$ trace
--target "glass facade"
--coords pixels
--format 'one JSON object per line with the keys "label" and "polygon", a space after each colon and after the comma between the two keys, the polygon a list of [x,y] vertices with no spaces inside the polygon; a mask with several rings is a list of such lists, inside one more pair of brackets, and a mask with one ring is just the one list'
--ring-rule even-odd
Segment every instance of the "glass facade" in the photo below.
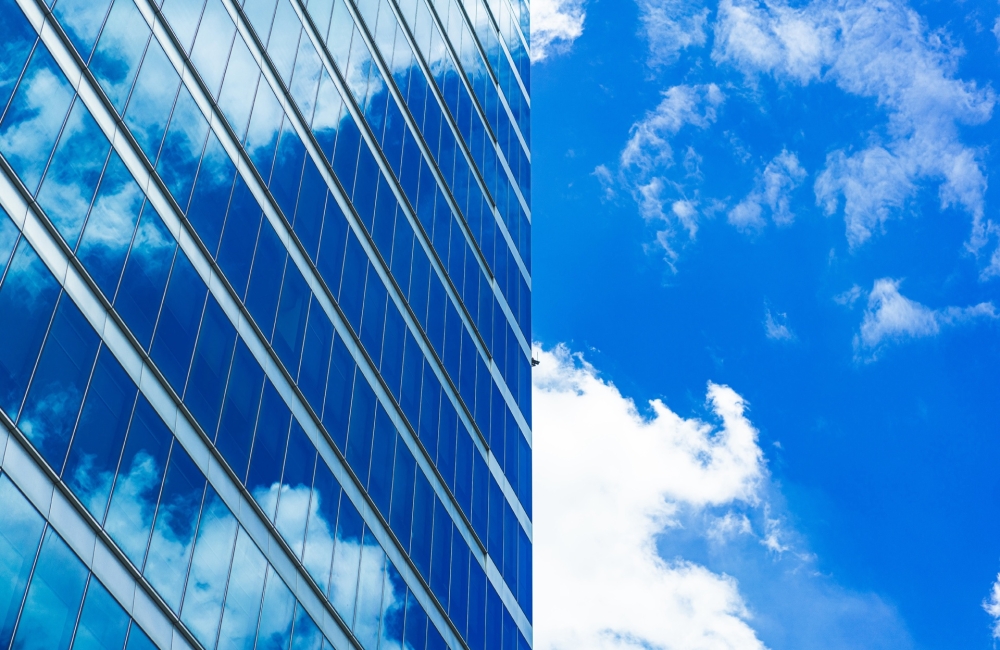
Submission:
{"label": "glass facade", "polygon": [[529,20],[525,0],[0,0],[0,650],[204,648],[525,650],[532,646]]}

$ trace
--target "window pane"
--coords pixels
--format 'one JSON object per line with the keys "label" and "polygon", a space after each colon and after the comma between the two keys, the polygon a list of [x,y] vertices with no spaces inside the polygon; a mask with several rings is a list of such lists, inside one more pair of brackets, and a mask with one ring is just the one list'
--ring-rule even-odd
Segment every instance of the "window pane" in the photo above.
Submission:
{"label": "window pane", "polygon": [[341,487],[324,461],[320,459],[317,463],[303,558],[303,564],[324,593],[328,592],[330,570],[334,547],[334,538]]}
{"label": "window pane", "polygon": [[176,257],[151,351],[151,356],[170,384],[178,393],[182,394],[192,356],[196,336],[207,294],[207,289],[186,256],[181,252]]}
{"label": "window pane", "polygon": [[147,50],[124,116],[126,124],[149,160],[155,160],[179,84],[179,78],[166,55],[155,39],[152,39]]}
{"label": "window pane", "polygon": [[267,562],[244,529],[240,528],[238,533],[219,639],[219,650],[252,650],[254,643],[260,610]]}
{"label": "window pane", "polygon": [[74,427],[99,344],[99,337],[70,298],[64,294],[61,300],[32,381],[18,425],[55,470],[59,472],[62,468],[70,435]]}
{"label": "window pane", "polygon": [[[54,9],[54,14],[85,62],[87,61],[110,4],[110,0],[97,1],[93,0],[59,0]],[[0,10],[6,17],[11,15],[6,8]],[[5,36],[0,36],[0,41],[6,41]]]}
{"label": "window pane", "polygon": [[14,0],[0,0],[0,15],[4,15],[4,20],[0,24],[0,106],[5,107],[28,56],[30,49],[36,38],[36,33],[27,21]]}
{"label": "window pane", "polygon": [[344,619],[350,623],[353,619],[358,582],[358,573],[360,564],[363,529],[363,521],[357,510],[346,495],[342,493],[340,513],[338,520],[331,579],[330,600]]}
{"label": "window pane", "polygon": [[38,202],[71,248],[75,248],[82,227],[104,167],[110,145],[81,100],[76,99],[38,195]]}
{"label": "window pane", "polygon": [[26,240],[22,239],[9,265],[8,271],[0,291],[0,314],[19,314],[18,318],[0,318],[0,339],[7,343],[0,348],[0,405],[12,418],[16,418],[33,368],[43,341],[60,287]]}
{"label": "window pane", "polygon": [[208,124],[197,105],[186,88],[182,88],[178,96],[177,100],[156,166],[157,171],[182,210],[186,210],[198,165],[209,129]]}
{"label": "window pane", "polygon": [[367,528],[364,537],[360,569],[357,604],[353,629],[355,635],[366,650],[377,650],[382,598],[384,568],[386,560],[385,553]]}
{"label": "window pane", "polygon": [[163,5],[162,10],[185,52],[189,51],[203,6],[205,0],[166,0]]}
{"label": "window pane", "polygon": [[275,523],[279,532],[297,557],[301,556],[307,518],[309,514],[312,482],[317,453],[315,448],[298,423],[293,421],[287,449]]}
{"label": "window pane", "polygon": [[96,578],[92,577],[89,583],[72,650],[120,650],[124,645],[129,623],[129,617],[122,608]]}
{"label": "window pane", "polygon": [[0,511],[0,647],[6,648],[9,643],[44,526],[44,520],[7,477],[0,474],[0,503],[4,504]]}
{"label": "window pane", "polygon": [[191,55],[191,59],[213,97],[217,96],[235,31],[235,25],[220,0],[209,0],[201,20],[194,46]]}
{"label": "window pane", "polygon": [[214,434],[219,418],[225,386],[225,380],[228,375],[236,338],[235,329],[215,299],[210,296],[204,313],[184,400],[199,423],[210,436]]}
{"label": "window pane", "polygon": [[99,522],[103,522],[105,512],[137,391],[136,386],[110,352],[105,348],[101,351],[91,382],[63,477],[83,503]]}
{"label": "window pane", "polygon": [[291,414],[283,400],[269,380],[265,384],[259,418],[258,418],[248,477],[246,484],[247,488],[264,511],[267,517],[273,521],[275,511],[277,491],[280,486],[281,471],[291,418]]}
{"label": "window pane", "polygon": [[104,528],[133,563],[141,567],[149,538],[171,442],[174,437],[144,397],[139,395],[119,468]]}
{"label": "window pane", "polygon": [[236,520],[216,492],[210,486],[206,495],[190,570],[181,618],[204,647],[214,647],[221,617],[226,584],[231,562],[237,527]]}
{"label": "window pane", "polygon": [[108,298],[114,297],[143,202],[143,194],[117,154],[112,152],[98,190],[97,196],[83,233],[77,255],[95,281]]}
{"label": "window pane", "polygon": [[69,645],[82,598],[88,573],[86,568],[57,534],[50,528],[46,533],[27,595],[12,647],[16,650],[66,650]]}
{"label": "window pane", "polygon": [[293,376],[297,372],[302,347],[310,294],[310,290],[298,269],[289,263],[286,271],[277,312],[275,329],[272,340],[272,346],[285,366]]}
{"label": "window pane", "polygon": [[35,51],[13,99],[0,125],[0,150],[14,169],[30,192],[34,194],[74,94],[73,90],[44,46],[39,45]]}
{"label": "window pane", "polygon": [[268,573],[257,638],[256,650],[288,650],[291,630],[293,613],[295,602],[293,595],[271,568]]}
{"label": "window pane", "polygon": [[150,204],[146,202],[126,264],[119,291],[114,302],[115,309],[122,317],[129,329],[143,347],[148,349],[161,304],[176,246],[176,242]]}
{"label": "window pane", "polygon": [[214,134],[210,134],[205,154],[202,160],[190,207],[187,215],[210,254],[214,257],[217,250],[234,180],[235,169],[227,154]]}
{"label": "window pane", "polygon": [[[129,0],[115,0],[89,67],[119,114],[123,109],[137,71],[150,34],[149,28],[133,2]],[[94,17],[101,16],[92,6],[79,14],[87,13]]]}
{"label": "window pane", "polygon": [[317,627],[310,616],[306,613],[301,604],[296,604],[294,630],[292,642],[292,650],[320,650],[323,644],[323,635]]}
{"label": "window pane", "polygon": [[263,371],[242,339],[238,339],[229,378],[227,391],[216,443],[217,447],[238,477],[242,480],[246,475],[254,428],[260,403],[263,380]]}

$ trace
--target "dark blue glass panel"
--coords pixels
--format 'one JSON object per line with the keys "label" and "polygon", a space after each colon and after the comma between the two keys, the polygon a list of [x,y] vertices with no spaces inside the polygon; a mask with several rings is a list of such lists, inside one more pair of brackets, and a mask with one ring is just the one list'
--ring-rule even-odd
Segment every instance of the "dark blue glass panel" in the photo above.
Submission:
{"label": "dark blue glass panel", "polygon": [[[116,110],[121,113],[138,70],[150,33],[148,26],[134,3],[126,0],[116,0],[111,9],[89,66],[91,70]],[[71,34],[84,34],[99,26],[104,13],[91,6],[62,13],[74,27],[67,31]],[[84,42],[73,43],[86,61],[94,37],[89,37],[89,45]],[[56,11],[57,16],[63,8],[64,2],[59,2]],[[67,22],[60,21],[65,26]]]}
{"label": "dark blue glass panel", "polygon": [[76,99],[38,194],[38,202],[69,246],[74,249],[104,167],[110,145],[81,100]]}
{"label": "dark blue glass panel", "polygon": [[447,650],[448,647],[440,633],[434,625],[428,625],[427,645],[426,646],[427,650]]}
{"label": "dark blue glass panel", "polygon": [[442,399],[440,415],[439,444],[437,456],[437,466],[449,488],[454,492],[455,488],[457,427],[458,423],[457,414],[450,400]]}
{"label": "dark blue glass panel", "polygon": [[430,262],[425,252],[415,242],[414,247],[412,266],[412,272],[408,297],[409,304],[419,323],[425,327],[427,323],[427,314],[430,267]]}
{"label": "dark blue glass panel", "polygon": [[197,105],[186,88],[182,88],[178,96],[156,167],[157,171],[181,209],[186,210],[200,159],[205,143],[209,126]]}
{"label": "dark blue glass panel", "polygon": [[488,496],[489,484],[492,482],[488,467],[480,454],[476,453],[473,456],[473,473],[472,502],[470,519],[474,530],[481,541],[485,543],[487,538],[488,522]]}
{"label": "dark blue glass panel", "polygon": [[227,154],[214,134],[210,134],[198,174],[190,207],[187,215],[202,241],[213,257],[218,248],[224,221],[235,175],[235,169]]}
{"label": "dark blue glass panel", "polygon": [[46,648],[54,650],[66,650],[69,646],[83,595],[88,573],[86,568],[65,543],[53,530],[49,529],[46,534],[28,590],[12,647],[19,650],[23,649]]}
{"label": "dark blue glass panel", "polygon": [[392,483],[391,506],[389,520],[390,526],[398,539],[403,540],[405,544],[410,538],[411,527],[413,514],[413,499],[415,464],[414,457],[405,444],[397,444],[396,449]]}
{"label": "dark blue glass panel", "polygon": [[457,502],[462,510],[467,516],[471,514],[473,479],[473,456],[480,456],[475,450],[471,436],[464,426],[460,424],[457,436],[456,461],[456,474],[454,494]]}
{"label": "dark blue glass panel", "polygon": [[268,518],[274,518],[274,502],[270,495],[279,484],[291,416],[287,406],[270,381],[265,381],[260,413],[257,424],[246,487],[265,511]]}
{"label": "dark blue glass panel", "polygon": [[136,387],[125,371],[109,351],[105,347],[99,355],[70,452],[63,478],[82,502],[99,522],[103,522],[105,511],[111,491],[137,391]]}
{"label": "dark blue glass panel", "polygon": [[73,644],[73,650],[120,650],[124,646],[129,624],[129,617],[111,595],[96,578],[92,577],[89,583]]}
{"label": "dark blue glass panel", "polygon": [[319,245],[325,205],[329,194],[325,182],[318,169],[311,159],[307,158],[305,162],[301,186],[294,218],[294,230],[310,258],[315,261]]}
{"label": "dark blue glass panel", "polygon": [[403,360],[403,372],[400,391],[398,398],[400,405],[412,427],[416,429],[419,422],[419,414],[421,391],[421,379],[424,360],[423,354],[412,335],[407,331]]}
{"label": "dark blue glass panel", "polygon": [[433,592],[446,610],[449,606],[449,583],[452,551],[451,547],[453,524],[449,515],[440,501],[435,498],[434,511],[434,529],[432,547],[431,571],[429,583]]}
{"label": "dark blue glass panel", "polygon": [[137,401],[114,487],[104,528],[135,566],[141,566],[152,526],[161,484],[173,436],[145,398],[140,395]]}
{"label": "dark blue glass panel", "polygon": [[176,248],[176,242],[150,204],[146,203],[143,210],[132,246],[125,267],[120,288],[114,302],[114,307],[141,345],[147,349],[152,338]]}
{"label": "dark blue glass panel", "polygon": [[523,504],[529,517],[531,516],[531,503],[532,499],[531,486],[531,449],[523,435],[518,435],[518,459],[517,490],[518,500]]}
{"label": "dark blue glass panel", "polygon": [[460,365],[460,360],[462,336],[464,330],[462,321],[452,303],[448,300],[445,304],[445,336],[443,348],[438,346],[435,347],[454,383],[458,384]]}
{"label": "dark blue glass panel", "polygon": [[502,612],[502,625],[503,633],[502,646],[503,650],[517,650],[517,642],[518,632],[515,624],[509,612],[505,608]]}
{"label": "dark blue glass panel", "polygon": [[379,184],[377,201],[375,207],[375,214],[371,232],[374,241],[378,250],[383,258],[387,262],[391,259],[391,255],[396,218],[397,204],[395,196],[390,190],[386,181]]}
{"label": "dark blue glass panel", "polygon": [[395,304],[387,304],[386,317],[383,339],[382,361],[379,366],[382,375],[392,394],[398,401],[400,397],[400,384],[403,367],[404,342],[407,331],[403,318]]}
{"label": "dark blue glass panel", "polygon": [[345,450],[345,445],[347,438],[347,429],[356,365],[354,360],[341,337],[337,335],[333,348],[331,359],[324,410],[322,419],[325,427],[341,451]]}
{"label": "dark blue glass panel", "polygon": [[411,592],[408,591],[406,601],[406,613],[404,637],[405,645],[413,650],[424,650],[425,646],[427,623],[427,616]]}
{"label": "dark blue glass panel", "polygon": [[332,294],[336,297],[339,293],[345,255],[345,248],[348,235],[348,224],[337,201],[331,196],[326,205],[321,242],[317,262],[317,269]]}
{"label": "dark blue glass panel", "polygon": [[270,338],[274,324],[277,305],[287,253],[270,223],[264,220],[262,224],[245,304],[266,338]]}
{"label": "dark blue glass panel", "polygon": [[112,152],[100,184],[94,204],[87,221],[77,252],[77,256],[105,295],[110,298],[114,298],[138,220],[144,197],[142,192],[117,154]]}
{"label": "dark blue glass panel", "polygon": [[[35,192],[74,95],[73,90],[45,47],[40,45],[36,48],[0,125],[0,151],[31,193]],[[20,9],[13,9],[15,17],[20,14]]]}
{"label": "dark blue glass panel", "polygon": [[437,458],[438,440],[438,431],[441,395],[441,387],[431,368],[430,364],[425,364],[424,369],[424,375],[422,393],[419,425],[417,429],[419,437],[431,459]]}
{"label": "dark blue glass panel", "polygon": [[57,309],[18,423],[21,429],[48,462],[57,472],[61,470],[72,430],[75,424],[86,386],[98,349],[99,337],[73,302],[64,294]]}
{"label": "dark blue glass panel", "polygon": [[503,537],[503,508],[505,504],[504,496],[499,486],[494,480],[489,483],[489,525],[487,537],[487,551],[493,558],[498,567],[502,567]]}
{"label": "dark blue glass panel", "polygon": [[523,529],[518,525],[518,553],[517,586],[516,598],[526,617],[531,621],[532,615],[532,547]]}
{"label": "dark blue glass panel", "polygon": [[235,329],[213,296],[209,296],[205,310],[184,397],[184,402],[209,436],[214,435],[222,406],[223,392],[233,353],[236,337]]}
{"label": "dark blue glass panel", "polygon": [[43,530],[44,520],[6,476],[0,475],[0,503],[4,504],[0,511],[0,647],[6,648],[10,641]]}
{"label": "dark blue glass panel", "polygon": [[[293,264],[287,264],[278,307],[274,332],[272,339],[272,347],[293,377],[297,372],[302,349],[311,292],[300,272]],[[321,311],[316,304],[316,312]]]}
{"label": "dark blue glass panel", "polygon": [[18,239],[20,233],[16,225],[8,217],[7,213],[0,206],[0,279],[2,279],[4,273]]}
{"label": "dark blue glass panel", "polygon": [[17,248],[0,291],[0,314],[20,314],[18,318],[0,318],[0,339],[6,343],[0,347],[0,407],[12,417],[16,417],[47,329],[60,287],[27,241],[22,239]]}
{"label": "dark blue glass panel", "polygon": [[404,628],[405,600],[407,589],[402,577],[391,562],[387,561],[385,568],[385,584],[383,588],[382,610],[381,615],[380,648],[385,649],[402,647]]}
{"label": "dark blue glass panel", "polygon": [[470,552],[467,545],[456,527],[453,531],[451,577],[451,582],[448,614],[462,636],[466,636],[468,620],[468,591]]}
{"label": "dark blue glass panel", "polygon": [[503,606],[498,594],[492,584],[487,584],[486,617],[486,650],[500,650],[502,637],[502,622]]}
{"label": "dark blue glass panel", "polygon": [[367,490],[379,511],[387,520],[390,512],[390,504],[393,474],[393,461],[398,437],[395,427],[380,404],[377,409],[372,450],[371,467]]}
{"label": "dark blue glass panel", "polygon": [[245,295],[249,278],[253,256],[262,218],[262,212],[250,190],[242,178],[238,177],[236,181],[217,260],[227,279],[241,298]]}
{"label": "dark blue glass panel", "polygon": [[289,121],[286,120],[279,139],[272,176],[269,185],[270,190],[286,219],[291,223],[294,217],[303,166],[305,151],[303,144]]}
{"label": "dark blue glass panel", "polygon": [[382,350],[382,342],[384,327],[387,298],[387,290],[372,266],[369,271],[365,295],[360,336],[363,345],[377,367],[380,363]]}
{"label": "dark blue glass panel", "polygon": [[422,472],[417,472],[414,490],[413,521],[411,538],[409,548],[411,558],[421,575],[427,580],[430,574],[431,556],[431,544],[433,528],[433,510],[435,497],[429,482]]}
{"label": "dark blue glass panel", "polygon": [[352,232],[348,238],[342,285],[339,294],[339,302],[342,310],[355,332],[359,332],[363,305],[365,284],[369,263],[365,252],[357,238]]}
{"label": "dark blue glass panel", "polygon": [[229,465],[241,480],[246,476],[247,468],[263,383],[263,371],[242,339],[238,339],[233,359],[216,445]]}
{"label": "dark blue glass panel", "polygon": [[157,650],[157,648],[139,626],[133,622],[130,628],[129,636],[125,650]]}
{"label": "dark blue glass panel", "polygon": [[520,525],[506,501],[503,503],[503,549],[501,571],[505,581],[511,586],[516,588],[517,566],[517,538]]}
{"label": "dark blue glass panel", "polygon": [[182,394],[192,356],[199,324],[207,294],[207,288],[183,252],[178,252],[167,289],[150,354],[153,360],[177,393]]}
{"label": "dark blue glass panel", "polygon": [[414,243],[413,231],[406,219],[398,219],[393,235],[394,239],[392,248],[391,271],[394,278],[404,294],[408,294],[410,280],[412,255]]}
{"label": "dark blue glass panel", "polygon": [[485,644],[486,588],[486,577],[484,572],[477,561],[470,562],[469,597],[468,629],[466,639],[471,648],[482,650]]}
{"label": "dark blue glass panel", "polygon": [[334,334],[333,325],[320,307],[317,301],[313,300],[310,308],[308,322],[306,328],[303,353],[298,378],[298,385],[306,399],[317,414],[322,414],[324,397]]}
{"label": "dark blue glass panel", "polygon": [[444,287],[438,276],[434,273],[431,277],[430,283],[429,300],[426,332],[439,357],[442,356],[445,326],[445,309],[448,304]]}
{"label": "dark blue glass panel", "polygon": [[148,47],[133,90],[126,108],[124,118],[129,130],[150,161],[155,161],[180,81],[171,63],[154,38]]}
{"label": "dark blue glass panel", "polygon": [[350,424],[345,455],[351,467],[359,478],[362,484],[367,484],[368,479],[376,405],[376,397],[370,385],[363,378],[356,382],[352,402]]}
{"label": "dark blue glass panel", "polygon": [[178,611],[196,530],[197,521],[206,482],[204,477],[184,450],[178,445],[174,445],[162,492],[143,573],[150,583],[174,612]]}
{"label": "dark blue glass panel", "polygon": [[352,202],[360,218],[370,233],[372,232],[376,190],[381,174],[370,149],[366,146],[361,146],[357,169],[357,177],[352,198]]}

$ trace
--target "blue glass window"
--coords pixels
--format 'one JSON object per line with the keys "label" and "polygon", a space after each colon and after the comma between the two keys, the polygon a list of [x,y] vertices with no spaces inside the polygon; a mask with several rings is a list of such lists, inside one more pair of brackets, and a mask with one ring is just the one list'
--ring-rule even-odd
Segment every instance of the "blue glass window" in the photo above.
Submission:
{"label": "blue glass window", "polygon": [[250,454],[250,450],[263,383],[263,371],[242,339],[238,339],[229,378],[227,391],[216,443],[217,447],[238,477],[245,477]]}
{"label": "blue glass window", "polygon": [[[128,0],[115,0],[105,24],[89,67],[119,114],[123,109],[149,39],[150,31],[134,3]],[[76,44],[79,53],[86,59],[90,53],[86,42],[92,43],[92,38],[84,35],[100,25],[99,20],[103,13],[95,11],[93,7],[81,8],[71,11],[65,11],[64,14],[75,28],[68,31],[82,35]],[[57,4],[57,15],[66,2],[62,1]],[[68,23],[64,20],[60,20],[64,26]]]}
{"label": "blue glass window", "polygon": [[155,39],[152,39],[148,47],[125,111],[124,118],[129,130],[149,160],[155,161],[180,81],[169,60]]}
{"label": "blue glass window", "polygon": [[57,472],[61,470],[72,431],[74,427],[88,379],[97,353],[99,338],[75,304],[64,294],[60,302],[18,421],[19,427]]}
{"label": "blue glass window", "polygon": [[184,402],[191,410],[195,418],[210,435],[215,432],[219,419],[225,387],[225,380],[228,375],[236,338],[236,330],[213,296],[209,296],[203,317],[186,390],[184,396]]}
{"label": "blue glass window", "polygon": [[280,485],[281,471],[291,418],[291,414],[284,402],[268,379],[265,383],[246,486],[270,520],[274,517],[277,493]]}
{"label": "blue glass window", "polygon": [[0,474],[0,503],[5,504],[0,510],[0,647],[8,647],[43,530],[44,520],[7,477]]}
{"label": "blue glass window", "polygon": [[207,491],[200,521],[181,612],[181,619],[205,647],[215,647],[228,575],[238,526],[236,520],[215,491],[210,486]]}
{"label": "blue glass window", "polygon": [[129,617],[122,608],[98,580],[92,576],[89,582],[87,591],[73,643],[73,650],[121,650],[124,646],[129,625]]}
{"label": "blue glass window", "polygon": [[219,650],[253,650],[262,599],[267,565],[265,558],[249,537],[245,530],[240,528],[236,542],[219,637]]}
{"label": "blue glass window", "polygon": [[[272,346],[284,365],[293,373],[297,368],[302,349],[310,296],[310,290],[298,269],[292,264],[287,265],[276,316],[275,330],[272,339]],[[321,312],[317,304],[315,312]]]}
{"label": "blue glass window", "polygon": [[179,394],[183,394],[184,383],[188,373],[200,321],[207,294],[207,289],[186,256],[180,251],[176,257],[150,353],[153,360],[171,385]]}
{"label": "blue glass window", "polygon": [[36,33],[26,19],[14,0],[0,0],[0,14],[5,18],[0,25],[0,107],[6,106],[32,46],[36,39]]}
{"label": "blue glass window", "polygon": [[154,330],[176,249],[176,243],[151,205],[145,203],[132,246],[127,259],[119,290],[114,301],[114,307],[132,333],[143,347],[148,349]]}

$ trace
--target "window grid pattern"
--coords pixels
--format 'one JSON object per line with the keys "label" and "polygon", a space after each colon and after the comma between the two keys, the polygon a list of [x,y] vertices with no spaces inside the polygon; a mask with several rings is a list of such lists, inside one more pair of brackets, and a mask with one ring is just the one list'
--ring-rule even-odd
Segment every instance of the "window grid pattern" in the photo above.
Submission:
{"label": "window grid pattern", "polygon": [[[34,36],[22,19],[5,23],[4,43],[13,43],[28,64],[13,74],[21,79],[20,92],[13,92],[13,84],[0,84],[0,88],[11,88],[10,94],[0,98],[8,106],[0,123],[0,150],[45,211],[52,223],[117,310],[206,432],[215,437],[217,446],[234,469],[247,465],[246,485],[263,509],[272,514],[272,521],[303,563],[310,547],[310,537],[305,528],[299,531],[297,518],[305,527],[323,502],[343,503],[344,497],[321,495],[316,480],[322,483],[320,466],[329,472],[292,418],[288,434],[253,436],[251,457],[245,461],[239,443],[224,437],[228,413],[246,436],[248,420],[261,416],[270,386],[268,379],[261,381],[260,391],[235,384],[255,374],[244,345],[193,270],[191,264],[175,244],[116,154],[112,152],[93,120],[64,80],[59,84],[61,73],[43,46],[34,46]],[[413,509],[412,517],[419,517],[419,507],[424,507],[424,526],[430,526],[430,534],[418,539],[431,545],[432,555],[422,573],[440,600],[450,612],[474,648],[480,613],[502,629],[511,628],[510,615],[502,607],[494,590],[478,589],[486,582],[476,562],[470,564],[468,550],[461,552],[461,539],[440,502],[430,498],[424,505],[395,506],[397,492],[401,495],[398,503],[405,504],[412,498],[407,491],[419,491],[421,475],[413,472],[413,457],[400,459],[400,452],[410,453],[390,435],[381,405],[372,410],[369,386],[355,386],[348,408],[335,410],[328,399],[338,342],[328,322],[322,323],[312,298],[302,290],[303,282],[286,260],[275,262],[282,254],[277,245],[267,244],[265,221],[259,218],[259,209],[249,200],[241,206],[254,205],[260,224],[255,232],[249,228],[252,246],[242,248],[243,255],[250,254],[242,298],[293,378],[298,374],[300,387],[309,371],[304,351],[311,337],[320,360],[330,358],[326,379],[317,379],[315,391],[324,393],[316,412],[349,419],[342,423],[339,448],[345,450],[352,468],[366,486],[386,520],[405,518],[407,509]],[[14,333],[29,344],[16,352],[23,357],[4,364],[4,371],[20,368],[21,375],[12,371],[4,377],[4,409],[18,418],[19,425],[48,460],[75,490],[94,492],[83,499],[97,508],[114,502],[110,486],[129,483],[130,474],[122,474],[124,466],[94,470],[99,460],[87,445],[115,450],[113,442],[98,443],[87,416],[90,394],[97,395],[103,385],[116,385],[113,360],[103,361],[108,357],[91,329],[90,347],[97,346],[92,354],[69,358],[70,340],[86,348],[86,328],[74,323],[72,300],[55,297],[50,317],[45,315],[43,296],[34,285],[26,289],[7,279],[7,268],[22,269],[30,255],[22,241],[9,265],[4,259],[4,278],[0,288],[0,296],[6,296],[19,312],[43,305],[43,309],[27,321],[35,331]],[[158,63],[146,57],[156,40],[135,39],[135,32],[120,36],[119,42],[105,43],[107,51],[132,48],[143,53],[134,70],[93,69],[111,101],[120,112],[126,105],[142,107],[133,113],[124,112],[127,125],[175,198],[193,195],[187,215],[193,224],[199,217],[191,212],[211,205],[211,186],[206,197],[199,196],[197,187],[219,169],[205,162],[214,154],[219,161],[224,158],[208,131],[192,118],[199,114],[183,88],[155,84],[169,79],[161,50]],[[498,520],[498,528],[475,527],[478,535],[484,540],[501,539],[492,552],[501,558],[497,563],[514,592],[530,587],[530,549],[526,539],[509,539],[507,531],[524,537],[502,495],[494,500],[495,483],[473,495],[472,485],[480,485],[489,474],[469,459],[472,448],[450,430],[443,433],[452,436],[436,459],[439,468],[459,465],[455,472],[474,471],[484,479],[452,479],[449,486],[460,503],[478,500],[489,504],[492,510],[480,509],[481,515],[471,517],[474,527],[478,520]],[[365,313],[374,313],[373,337],[389,330],[388,316],[377,316],[385,304],[384,294],[376,300],[377,311],[370,310],[365,291],[358,322],[352,323],[369,352],[376,350],[375,360],[391,358],[388,349],[383,356],[379,340],[365,337]],[[202,521],[232,521],[232,514],[218,513],[209,486],[202,490],[200,511],[187,526],[193,530],[207,530]],[[394,570],[381,550],[368,552],[370,535],[362,526],[358,543],[362,559],[367,556],[389,576]],[[142,98],[139,82],[123,90],[107,80],[116,74],[135,77],[143,75],[140,69],[152,71],[143,90],[152,96]],[[253,490],[250,482],[256,454],[263,454],[260,466],[283,472]],[[30,147],[19,146],[18,133],[27,129],[26,125],[41,135],[40,142],[32,142]],[[115,2],[103,23],[122,19],[131,3]],[[279,447],[268,459],[263,441],[281,440],[281,436],[287,436],[284,453]],[[343,606],[353,612],[350,621],[361,621],[363,606],[356,600]],[[44,98],[55,102],[44,111],[32,93],[41,87],[47,92]],[[127,448],[131,429],[126,423],[118,433],[103,431],[100,435],[126,436],[119,441]],[[319,568],[313,577],[321,584],[327,584],[336,573]],[[207,623],[200,638],[217,639],[218,629]],[[224,199],[231,204],[240,188],[237,178]],[[56,16],[62,10],[69,14],[73,8],[71,0],[63,0],[56,7]],[[195,151],[194,167],[185,167],[184,151]],[[15,17],[20,10],[13,4],[3,8],[5,16]],[[340,519],[325,522],[327,532],[340,529]],[[471,592],[482,593],[487,607],[478,606]],[[418,540],[417,532],[403,536],[392,526],[399,539]],[[219,236],[215,255],[220,255],[226,238]],[[75,45],[88,34],[70,32]],[[93,45],[94,61],[101,50],[101,39]],[[296,501],[296,489],[303,489],[307,498]],[[385,586],[378,588],[378,596],[393,593]],[[385,621],[386,612],[377,611],[374,620]],[[420,390],[421,406],[432,404]],[[142,111],[161,111],[159,120]],[[204,237],[202,228],[197,228],[209,248],[213,239]],[[223,556],[236,546],[222,544]],[[200,159],[199,184],[193,182]],[[357,372],[342,372],[351,382]],[[428,405],[429,410],[440,416],[440,408]],[[91,36],[105,33],[99,24]],[[378,641],[369,639],[365,647],[375,647]],[[172,97],[157,96],[156,92],[174,93]],[[499,633],[487,636],[490,640],[502,638]],[[5,237],[13,242],[10,231],[7,227]],[[233,540],[240,538],[238,525]],[[519,576],[522,583],[527,587],[517,588]],[[395,350],[401,359],[406,351]],[[284,268],[282,273],[264,273]],[[517,634],[507,633],[506,638],[515,638]],[[346,512],[341,504],[337,514]],[[411,546],[411,555],[420,550]],[[426,360],[420,360],[426,372]],[[508,565],[514,577],[508,577]],[[349,242],[343,256],[348,256]],[[189,598],[186,591],[179,598]]]}

